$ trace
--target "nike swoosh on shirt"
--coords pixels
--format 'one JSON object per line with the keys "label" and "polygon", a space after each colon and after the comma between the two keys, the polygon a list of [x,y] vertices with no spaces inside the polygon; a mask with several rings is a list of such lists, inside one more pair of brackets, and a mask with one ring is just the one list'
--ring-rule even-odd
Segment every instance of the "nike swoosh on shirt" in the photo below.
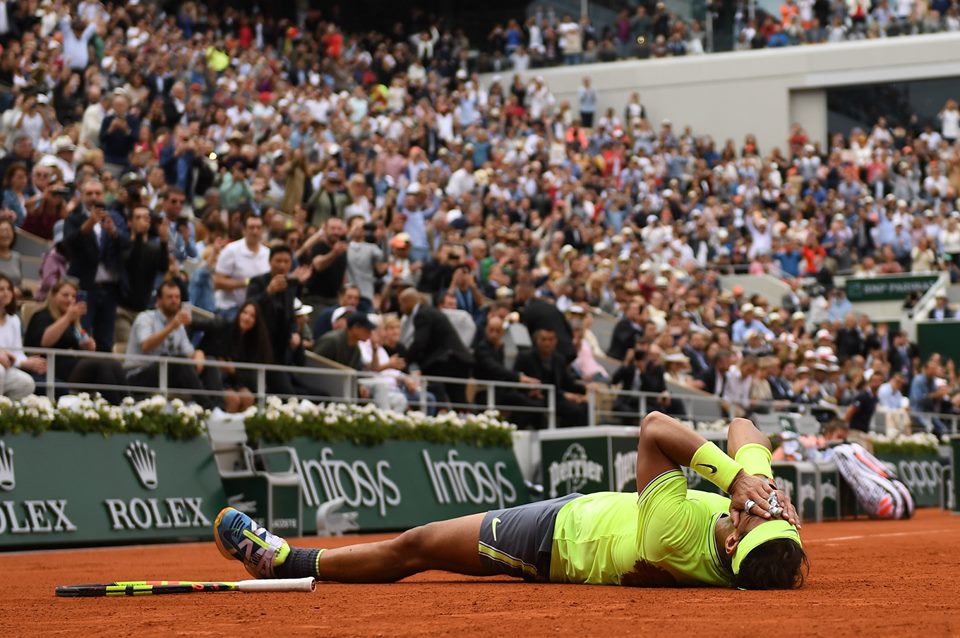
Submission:
{"label": "nike swoosh on shirt", "polygon": [[717,470],[717,467],[713,465],[700,463],[701,464],[697,464],[698,466],[703,467],[709,469],[711,474],[716,474]]}
{"label": "nike swoosh on shirt", "polygon": [[497,539],[497,525],[502,521],[498,516],[492,520],[491,524],[493,539],[496,543]]}

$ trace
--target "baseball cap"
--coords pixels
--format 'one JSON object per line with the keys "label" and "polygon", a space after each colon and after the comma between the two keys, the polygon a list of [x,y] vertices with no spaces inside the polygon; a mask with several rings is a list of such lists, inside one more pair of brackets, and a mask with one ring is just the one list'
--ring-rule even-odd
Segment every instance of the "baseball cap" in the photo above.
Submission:
{"label": "baseball cap", "polygon": [[336,309],[332,314],[331,319],[331,324],[334,324],[341,318],[345,315],[353,311],[352,307],[342,306]]}
{"label": "baseball cap", "polygon": [[295,298],[293,307],[295,316],[306,316],[312,314],[314,309],[312,306],[304,304],[299,298]]}

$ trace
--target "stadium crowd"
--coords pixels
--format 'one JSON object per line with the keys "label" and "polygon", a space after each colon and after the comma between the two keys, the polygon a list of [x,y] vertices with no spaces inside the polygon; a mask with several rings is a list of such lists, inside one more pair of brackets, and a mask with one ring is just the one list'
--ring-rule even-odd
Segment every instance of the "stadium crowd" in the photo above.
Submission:
{"label": "stadium crowd", "polygon": [[[185,359],[170,369],[170,386],[190,390],[203,405],[241,411],[252,403],[257,373],[243,368],[214,368],[205,361],[304,365],[307,351],[370,374],[360,385],[360,396],[400,410],[421,396],[420,375],[501,380],[533,385],[497,390],[497,405],[541,408],[546,399],[535,383],[555,385],[559,426],[587,422],[587,391],[612,386],[651,394],[659,408],[681,415],[685,409],[667,385],[689,386],[717,396],[731,412],[746,414],[801,404],[840,414],[856,429],[866,429],[877,405],[946,414],[960,409],[956,370],[937,355],[924,362],[906,336],[856,314],[833,275],[944,271],[957,280],[960,111],[951,99],[934,122],[887,123],[834,136],[824,148],[796,125],[781,148],[760,148],[750,135],[739,144],[649,118],[639,96],[594,118],[584,104],[557,103],[544,79],[482,82],[469,66],[464,39],[420,24],[401,25],[391,34],[347,34],[317,13],[302,26],[229,11],[205,16],[203,4],[184,3],[174,16],[145,1],[107,8],[95,0],[74,3],[0,2],[0,87],[3,189],[0,216],[0,354],[4,395],[21,398],[45,380],[47,360],[24,354],[23,346],[127,353],[127,362],[59,356],[55,365],[59,391],[77,383],[156,388],[160,369],[132,355],[166,355]],[[720,288],[719,273],[768,273],[788,281],[792,292],[777,300]],[[36,282],[24,278],[15,228],[52,241]],[[430,409],[487,399],[467,396],[461,383],[429,383]],[[306,376],[270,371],[266,383],[271,394],[317,394]],[[590,326],[600,311],[618,317],[611,343],[599,344]],[[529,333],[532,342],[506,366],[505,333]],[[542,427],[535,413],[516,411],[521,426]],[[614,408],[636,411],[637,396],[622,394]],[[955,312],[942,300],[933,318],[951,318]],[[936,418],[917,421],[923,428],[942,429]]]}
{"label": "stadium crowd", "polygon": [[[485,69],[497,71],[524,71],[535,67],[603,62],[633,58],[657,58],[703,54],[714,49],[711,39],[718,26],[709,27],[728,3],[715,1],[707,3],[705,20],[684,19],[670,10],[667,2],[644,1],[629,3],[631,8],[623,8],[610,25],[598,28],[589,16],[558,15],[552,8],[539,8],[525,19],[519,18],[496,24],[487,37],[487,54],[481,62]],[[960,8],[955,0],[832,0],[787,0],[780,5],[778,16],[750,8],[751,1],[734,2],[733,31],[733,50],[743,50],[932,33],[960,31]]]}

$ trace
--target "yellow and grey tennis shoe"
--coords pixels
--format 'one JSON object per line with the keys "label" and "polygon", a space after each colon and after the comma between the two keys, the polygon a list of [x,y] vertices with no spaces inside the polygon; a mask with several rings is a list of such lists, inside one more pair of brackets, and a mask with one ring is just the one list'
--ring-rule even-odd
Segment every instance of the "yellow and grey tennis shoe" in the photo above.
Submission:
{"label": "yellow and grey tennis shoe", "polygon": [[290,551],[288,543],[282,538],[273,534],[258,524],[245,514],[232,507],[227,507],[220,511],[214,523],[214,540],[220,552],[225,558],[240,560],[251,575],[257,578],[271,578],[275,577],[274,568],[283,563]]}

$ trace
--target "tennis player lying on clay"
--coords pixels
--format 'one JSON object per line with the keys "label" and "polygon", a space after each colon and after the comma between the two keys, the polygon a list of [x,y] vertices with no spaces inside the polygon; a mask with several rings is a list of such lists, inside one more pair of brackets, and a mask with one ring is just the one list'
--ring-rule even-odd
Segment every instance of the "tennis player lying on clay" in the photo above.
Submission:
{"label": "tennis player lying on clay", "polygon": [[[639,494],[610,492],[565,497],[423,525],[390,540],[326,550],[295,548],[232,507],[222,510],[215,521],[214,539],[223,556],[241,560],[250,574],[263,578],[296,578],[312,576],[320,580],[348,583],[392,582],[427,570],[442,570],[470,576],[512,575],[529,581],[644,586],[700,585],[760,589],[796,588],[802,585],[808,563],[800,541],[798,515],[786,495],[773,486],[769,440],[747,419],[734,419],[728,429],[728,449],[732,457],[671,417],[654,411],[643,419],[638,442],[637,479]],[[730,495],[730,498],[688,489],[681,465],[690,467]]]}

